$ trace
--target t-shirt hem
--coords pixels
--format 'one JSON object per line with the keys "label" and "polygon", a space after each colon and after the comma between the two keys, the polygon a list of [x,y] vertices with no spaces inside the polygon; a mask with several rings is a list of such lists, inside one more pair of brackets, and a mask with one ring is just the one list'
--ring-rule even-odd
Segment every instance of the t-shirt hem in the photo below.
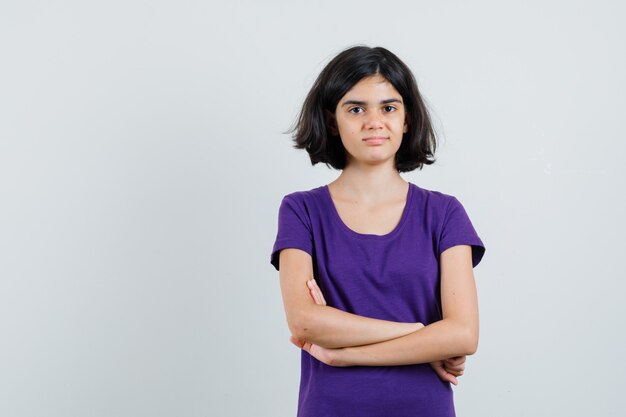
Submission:
{"label": "t-shirt hem", "polygon": [[312,248],[300,242],[292,241],[285,241],[277,244],[270,257],[270,263],[274,266],[277,271],[279,271],[279,254],[281,250],[289,248],[294,248],[302,250],[306,252],[313,257]]}
{"label": "t-shirt hem", "polygon": [[481,261],[485,253],[485,246],[481,242],[475,241],[460,240],[458,241],[454,241],[445,245],[441,246],[439,251],[439,255],[447,249],[454,246],[461,245],[470,245],[472,250],[472,268],[476,267]]}

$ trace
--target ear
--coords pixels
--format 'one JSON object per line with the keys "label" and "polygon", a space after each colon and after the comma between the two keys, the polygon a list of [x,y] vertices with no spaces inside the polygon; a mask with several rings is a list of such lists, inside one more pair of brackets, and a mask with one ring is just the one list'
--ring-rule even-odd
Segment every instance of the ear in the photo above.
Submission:
{"label": "ear", "polygon": [[405,121],[403,129],[403,133],[407,133],[409,129],[408,123],[409,122]]}
{"label": "ear", "polygon": [[326,124],[332,135],[337,136],[339,135],[336,120],[335,115],[328,110],[324,110]]}

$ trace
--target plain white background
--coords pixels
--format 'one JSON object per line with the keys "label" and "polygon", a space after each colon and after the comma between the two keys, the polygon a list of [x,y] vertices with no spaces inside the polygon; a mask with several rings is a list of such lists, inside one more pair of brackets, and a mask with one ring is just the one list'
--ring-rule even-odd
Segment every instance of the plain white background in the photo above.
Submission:
{"label": "plain white background", "polygon": [[481,343],[454,393],[459,416],[619,416],[624,383],[625,324],[623,250],[626,221],[623,114],[626,106],[625,5],[612,1],[285,2],[127,1],[1,2],[0,16],[0,416],[295,416],[301,352],[289,343],[277,274],[269,262],[282,195],[328,183],[339,174],[323,165],[311,166],[306,152],[293,149],[287,131],[315,77],[332,56],[354,43],[388,47],[410,66],[427,101],[441,140],[435,165],[402,176],[417,185],[455,195],[463,203],[488,251],[475,273],[480,294]]}

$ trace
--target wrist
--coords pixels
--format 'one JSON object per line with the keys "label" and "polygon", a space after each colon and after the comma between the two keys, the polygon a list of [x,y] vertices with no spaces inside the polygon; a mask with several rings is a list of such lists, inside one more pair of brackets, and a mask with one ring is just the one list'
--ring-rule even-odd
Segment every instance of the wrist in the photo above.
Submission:
{"label": "wrist", "polygon": [[422,323],[416,322],[403,322],[397,324],[399,325],[398,329],[401,329],[403,334],[402,334],[397,337],[401,336],[405,336],[415,332],[419,330],[424,327]]}
{"label": "wrist", "polygon": [[343,367],[352,366],[349,360],[349,351],[350,347],[345,347],[343,348],[337,348],[332,350],[331,361],[332,366],[339,367]]}

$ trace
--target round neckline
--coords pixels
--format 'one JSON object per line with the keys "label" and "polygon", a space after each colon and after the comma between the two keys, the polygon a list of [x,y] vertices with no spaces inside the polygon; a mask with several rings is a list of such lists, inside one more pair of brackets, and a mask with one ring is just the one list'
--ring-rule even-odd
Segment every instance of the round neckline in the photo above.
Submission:
{"label": "round neckline", "polygon": [[387,239],[392,237],[399,233],[406,221],[412,205],[412,198],[414,187],[412,183],[408,181],[408,189],[405,203],[400,220],[393,230],[386,234],[382,235],[358,233],[346,225],[340,216],[332,198],[329,188],[327,184],[322,187],[331,211],[332,212],[332,216],[338,224],[340,228],[347,232],[349,234],[360,239],[381,240]]}

